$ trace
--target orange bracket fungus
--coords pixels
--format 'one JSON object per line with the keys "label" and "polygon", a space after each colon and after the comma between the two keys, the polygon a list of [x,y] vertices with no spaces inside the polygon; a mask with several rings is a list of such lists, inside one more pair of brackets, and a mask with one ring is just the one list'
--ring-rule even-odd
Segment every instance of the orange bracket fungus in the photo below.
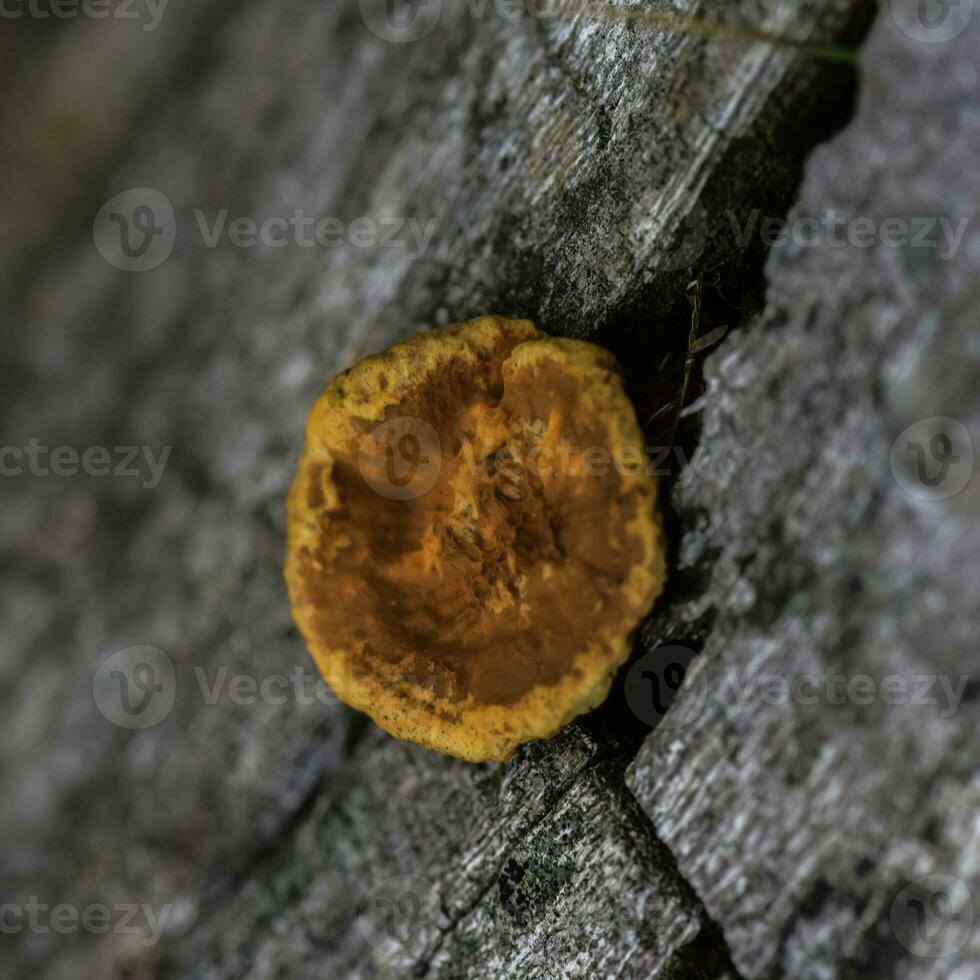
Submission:
{"label": "orange bracket fungus", "polygon": [[341,698],[397,737],[467,760],[505,760],[526,740],[545,738],[604,699],[617,669],[629,655],[631,634],[662,589],[665,572],[654,477],[648,475],[641,432],[611,354],[590,343],[546,336],[529,321],[485,317],[420,335],[357,364],[331,381],[310,412],[304,449],[288,500],[288,542],[285,572],[295,619],[323,676]]}

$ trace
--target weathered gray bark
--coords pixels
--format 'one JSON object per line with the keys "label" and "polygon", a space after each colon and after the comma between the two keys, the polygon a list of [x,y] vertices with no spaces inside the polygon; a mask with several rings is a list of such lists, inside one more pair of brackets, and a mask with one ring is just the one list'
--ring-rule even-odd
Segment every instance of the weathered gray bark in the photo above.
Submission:
{"label": "weathered gray bark", "polygon": [[[972,220],[955,255],[943,246],[892,248],[823,247],[773,258],[766,314],[709,360],[701,446],[674,498],[685,529],[681,567],[709,570],[707,580],[647,631],[649,643],[665,630],[685,632],[710,615],[703,651],[675,708],[689,720],[648,738],[627,781],[729,942],[735,963],[745,976],[824,977],[833,962],[842,976],[963,977],[980,975],[980,944],[935,961],[911,958],[888,927],[891,904],[907,884],[925,874],[952,874],[977,887],[977,622],[980,579],[980,487],[975,476],[949,500],[917,500],[898,481],[889,454],[899,433],[918,420],[945,415],[980,433],[980,370],[977,230]],[[909,40],[887,19],[866,49],[861,106],[846,133],[814,154],[794,216],[819,215],[834,207],[846,218],[974,219],[980,191],[976,162],[980,136],[974,109],[980,41],[975,31],[948,45]],[[824,677],[829,670],[850,678],[918,677],[908,703],[860,705],[822,697],[814,704],[774,704],[759,681],[768,675]],[[960,706],[943,694],[943,681],[966,684]]]}
{"label": "weathered gray bark", "polygon": [[[22,477],[4,482],[2,710],[7,723],[0,749],[0,902],[139,903],[172,909],[159,945],[124,934],[2,936],[4,960],[17,975],[235,978],[372,976],[971,977],[980,969],[976,939],[940,961],[916,957],[888,928],[890,905],[909,880],[942,871],[977,886],[975,683],[950,719],[927,707],[777,704],[733,686],[767,673],[968,674],[977,625],[977,481],[948,501],[916,502],[894,481],[887,458],[894,437],[920,416],[951,415],[980,432],[975,329],[980,241],[971,225],[953,261],[931,250],[816,246],[771,259],[765,311],[760,242],[735,240],[753,207],[779,217],[791,203],[805,155],[848,116],[849,73],[816,48],[854,44],[867,14],[843,0],[773,0],[685,5],[724,32],[666,30],[610,7],[515,20],[448,6],[427,38],[399,46],[372,36],[353,3],[214,3],[171,11],[155,35],[99,34],[100,21],[70,28],[109,56],[121,44],[119,103],[74,102],[99,119],[77,124],[97,140],[74,187],[72,159],[60,160],[6,212],[20,249],[3,255],[11,359],[5,364],[2,444],[173,446],[163,479],[150,490],[134,479]],[[552,741],[528,746],[507,766],[472,766],[393,741],[337,703],[234,703],[229,677],[315,676],[290,617],[281,575],[284,500],[309,404],[329,377],[357,357],[430,325],[489,312],[532,317],[548,331],[598,338],[620,356],[644,420],[675,397],[688,339],[688,282],[704,275],[701,328],[738,327],[710,359],[701,411],[681,425],[679,447],[700,449],[671,491],[672,583],[642,633],[641,648],[679,641],[702,650],[666,725],[651,733],[629,714],[619,683],[608,704]],[[978,197],[977,24],[946,45],[909,40],[885,10],[866,54],[860,111],[845,133],[813,156],[795,213],[883,217],[973,214]],[[403,249],[205,248],[193,213],[288,217],[299,206],[315,216],[435,219],[432,244],[415,260]],[[157,187],[175,203],[179,231],[174,256],[154,271],[130,275],[107,266],[92,245],[90,219],[107,198],[129,187]],[[177,702],[165,722],[138,733],[111,726],[92,701],[92,678],[111,652],[137,643],[162,648],[177,666]],[[51,79],[41,106],[53,113],[73,72],[66,35],[47,44],[22,77]],[[804,42],[803,47],[746,40],[747,28]],[[4,124],[16,135],[36,131],[8,103]],[[664,442],[669,413],[650,421],[651,445]],[[87,148],[73,128],[59,145]],[[395,901],[387,933],[381,897]]]}

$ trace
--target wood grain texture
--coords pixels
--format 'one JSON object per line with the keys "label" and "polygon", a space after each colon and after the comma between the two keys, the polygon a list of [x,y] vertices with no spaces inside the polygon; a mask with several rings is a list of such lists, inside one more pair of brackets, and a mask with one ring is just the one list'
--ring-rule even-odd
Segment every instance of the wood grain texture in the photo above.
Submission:
{"label": "wood grain texture", "polygon": [[[4,484],[0,776],[0,902],[143,903],[170,910],[160,944],[121,934],[4,936],[13,975],[236,978],[351,976],[637,977],[874,976],[882,957],[899,977],[945,976],[878,933],[898,884],[941,867],[970,878],[970,706],[940,724],[882,710],[841,720],[835,711],[735,704],[712,695],[692,725],[650,735],[629,717],[622,696],[552,742],[525,747],[508,766],[471,766],[393,742],[316,690],[314,669],[291,623],[281,572],[285,497],[310,403],[328,378],[358,357],[432,325],[490,312],[531,317],[552,332],[600,340],[622,360],[634,400],[648,418],[673,390],[688,338],[687,283],[705,275],[705,326],[746,326],[763,302],[762,244],[740,247],[733,230],[757,208],[778,217],[791,204],[808,151],[848,118],[848,70],[810,51],[741,38],[749,29],[816,45],[851,45],[866,13],[841,0],[685,4],[681,11],[729,28],[710,37],[599,9],[514,19],[447,5],[432,33],[412,44],[389,44],[368,31],[355,3],[212,4],[194,16],[173,7],[141,57],[90,60],[87,93],[114,78],[123,103],[80,100],[100,121],[53,125],[52,170],[17,201],[18,255],[5,251],[2,445],[173,447],[162,480],[150,489],[136,479],[23,477]],[[815,250],[771,261],[768,306],[757,325],[734,332],[710,363],[699,454],[675,492],[679,575],[644,638],[704,644],[692,683],[714,665],[871,668],[964,672],[971,628],[972,495],[958,496],[953,525],[910,505],[887,473],[887,448],[909,413],[972,415],[970,264]],[[813,157],[799,208],[834,201],[881,216],[974,194],[969,39],[955,49],[962,74],[945,80],[927,46],[902,44],[885,15],[869,55],[861,112],[847,134]],[[291,216],[298,207],[317,219],[410,218],[432,234],[425,247],[206,247],[202,221]],[[156,187],[174,203],[178,232],[173,256],[152,273],[126,274],[106,264],[92,245],[91,218],[108,197],[129,187]],[[177,702],[164,723],[137,734],[111,725],[92,702],[92,678],[110,653],[137,643],[161,647],[176,664]],[[235,676],[276,680],[271,698],[241,696]],[[44,45],[44,68],[72,79],[61,44]],[[63,187],[81,167],[79,130],[98,140],[78,187]],[[923,138],[906,118],[912,110],[934,116],[936,132]],[[903,196],[915,171],[922,203]],[[937,387],[953,399],[933,412]]]}
{"label": "wood grain texture", "polygon": [[[680,696],[673,725],[650,736],[632,766],[627,781],[727,939],[736,965],[744,977],[966,977],[978,974],[980,957],[968,899],[949,907],[961,926],[920,956],[891,927],[909,884],[925,876],[952,875],[977,896],[977,726],[975,631],[980,493],[975,475],[949,499],[926,500],[909,493],[892,462],[892,446],[917,419],[949,416],[975,435],[980,424],[977,346],[977,172],[966,162],[976,154],[980,132],[970,104],[980,37],[975,26],[944,45],[912,39],[883,17],[864,57],[863,92],[854,121],[840,137],[814,154],[793,217],[821,216],[831,207],[847,219],[927,221],[935,232],[903,246],[785,248],[771,261],[769,301],[760,321],[709,359],[701,445],[674,498],[687,533],[679,548],[687,571],[710,567],[709,578],[648,630],[647,641],[655,646],[662,631],[683,635],[708,619],[703,650]],[[937,224],[941,219],[964,231],[958,248]],[[808,678],[785,700],[777,682]],[[974,462],[966,453],[958,464],[966,477]],[[942,935],[942,914],[930,924]]]}

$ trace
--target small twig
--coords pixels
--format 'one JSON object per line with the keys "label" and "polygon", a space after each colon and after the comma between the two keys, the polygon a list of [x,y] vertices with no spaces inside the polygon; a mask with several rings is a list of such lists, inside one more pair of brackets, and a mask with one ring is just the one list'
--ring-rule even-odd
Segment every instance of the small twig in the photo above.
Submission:
{"label": "small twig", "polygon": [[694,363],[694,356],[692,352],[695,345],[700,324],[701,302],[703,287],[703,275],[689,283],[687,289],[687,297],[692,309],[688,344],[685,358],[682,384],[676,401],[677,411],[674,417],[668,444],[673,446],[680,418],[680,414],[685,406],[686,394]]}

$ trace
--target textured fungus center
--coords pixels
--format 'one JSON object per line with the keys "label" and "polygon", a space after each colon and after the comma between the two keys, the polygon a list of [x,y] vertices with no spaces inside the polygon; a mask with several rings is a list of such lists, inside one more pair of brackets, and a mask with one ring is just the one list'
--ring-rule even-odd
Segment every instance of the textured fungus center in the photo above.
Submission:
{"label": "textured fungus center", "polygon": [[[642,543],[625,532],[626,517],[636,505],[608,453],[609,434],[603,420],[582,416],[579,379],[560,361],[542,357],[525,366],[507,360],[514,343],[504,343],[474,364],[449,362],[423,378],[386,412],[386,420],[425,420],[389,442],[362,438],[334,448],[333,479],[338,498],[337,520],[324,529],[320,553],[333,559],[310,568],[309,587],[320,594],[317,632],[352,651],[353,666],[368,672],[377,661],[399,666],[398,674],[452,703],[471,695],[477,703],[509,705],[539,684],[552,685],[574,669],[575,637],[601,634],[605,622],[619,623],[628,613],[622,587],[630,567],[642,559]],[[396,500],[376,491],[365,477],[366,469],[380,478],[393,461],[401,454],[423,474],[438,472],[432,486],[420,495]]]}
{"label": "textured fungus center", "polygon": [[487,317],[422,334],[357,364],[332,380],[309,413],[305,448],[289,495],[286,576],[296,620],[324,677],[345,702],[370,714],[387,732],[473,761],[506,758],[523,742],[548,736],[605,698],[616,670],[628,658],[631,634],[663,586],[664,562],[656,505],[657,481],[645,473],[642,435],[611,354],[592,344],[544,335],[530,321]]}

